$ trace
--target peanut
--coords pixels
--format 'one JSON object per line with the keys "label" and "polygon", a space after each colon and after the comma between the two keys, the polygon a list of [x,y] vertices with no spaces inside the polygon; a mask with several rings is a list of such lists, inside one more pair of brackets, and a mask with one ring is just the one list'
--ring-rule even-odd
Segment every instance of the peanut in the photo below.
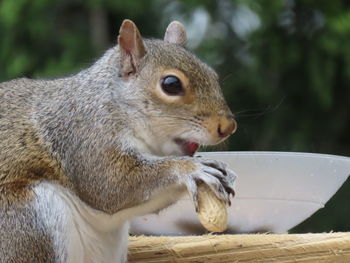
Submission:
{"label": "peanut", "polygon": [[219,199],[214,193],[206,184],[203,183],[198,186],[198,209],[197,214],[199,219],[201,223],[208,231],[215,232],[222,232],[226,230],[227,226],[227,211],[226,207],[225,202]]}

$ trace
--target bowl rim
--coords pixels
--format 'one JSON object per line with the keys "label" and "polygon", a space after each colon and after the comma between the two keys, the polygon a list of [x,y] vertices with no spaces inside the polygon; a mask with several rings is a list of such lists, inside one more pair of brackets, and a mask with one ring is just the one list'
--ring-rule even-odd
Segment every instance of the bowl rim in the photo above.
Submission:
{"label": "bowl rim", "polygon": [[337,159],[341,160],[348,161],[350,162],[350,157],[339,155],[332,154],[318,153],[307,152],[279,151],[198,151],[195,156],[204,153],[223,155],[231,154],[238,155],[242,154],[247,155],[269,155],[288,156],[309,157],[318,157]]}

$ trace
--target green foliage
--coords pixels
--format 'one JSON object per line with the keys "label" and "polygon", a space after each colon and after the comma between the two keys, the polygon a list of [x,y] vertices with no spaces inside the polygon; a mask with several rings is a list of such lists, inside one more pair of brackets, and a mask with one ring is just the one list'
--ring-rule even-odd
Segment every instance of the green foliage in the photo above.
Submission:
{"label": "green foliage", "polygon": [[[350,155],[350,106],[350,5],[348,1],[306,0],[295,1],[289,0],[223,0],[213,1],[209,0],[173,1],[167,0],[135,1],[101,0],[0,0],[0,81],[18,77],[51,77],[74,73],[80,69],[86,67],[108,47],[115,44],[119,26],[124,18],[134,19],[144,36],[161,37],[168,22],[173,19],[179,19],[190,28],[199,10],[204,10],[209,22],[202,17],[202,22],[196,25],[192,38],[202,38],[201,44],[194,47],[194,52],[218,70],[226,98],[237,116],[239,127],[238,131],[223,148],[229,150],[267,150],[300,151]],[[349,182],[328,206],[294,231],[350,231],[350,225],[347,221],[350,216],[348,205],[350,187]],[[201,36],[196,32],[204,28],[205,34]]]}

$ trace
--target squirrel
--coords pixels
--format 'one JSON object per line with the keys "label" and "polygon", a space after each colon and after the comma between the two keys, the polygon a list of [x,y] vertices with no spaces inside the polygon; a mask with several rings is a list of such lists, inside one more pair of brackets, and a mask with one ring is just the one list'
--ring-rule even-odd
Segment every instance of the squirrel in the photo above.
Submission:
{"label": "squirrel", "polygon": [[235,174],[222,162],[193,156],[200,145],[212,145],[222,142],[236,130],[236,121],[225,101],[215,71],[184,48],[186,37],[184,26],[175,20],[168,25],[163,40],[143,39],[135,24],[130,20],[124,20],[120,28],[117,45],[110,49],[90,67],[68,77],[47,80],[22,78],[0,83],[0,262],[72,262],[76,263],[109,262],[127,262],[128,229],[131,218],[163,209],[177,201],[183,194],[188,193],[196,207],[198,203],[197,184],[202,183],[208,185],[218,198],[228,204],[234,193]]}

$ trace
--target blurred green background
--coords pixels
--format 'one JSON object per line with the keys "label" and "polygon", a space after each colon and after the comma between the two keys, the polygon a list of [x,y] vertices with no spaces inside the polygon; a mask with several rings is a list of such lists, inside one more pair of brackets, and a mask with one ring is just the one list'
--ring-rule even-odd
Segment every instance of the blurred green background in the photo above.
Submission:
{"label": "blurred green background", "polygon": [[[45,78],[72,74],[89,65],[102,54],[105,49],[115,44],[120,24],[124,18],[132,19],[138,26],[143,36],[161,38],[168,23],[175,19],[184,23],[188,33],[188,47],[219,72],[224,93],[232,109],[236,114],[239,125],[237,133],[224,145],[216,150],[255,151],[297,151],[336,154],[350,156],[350,40],[350,2],[337,0],[268,0],[221,0],[153,1],[84,0],[0,0],[0,81],[21,77]],[[328,205],[292,231],[299,232],[350,231],[350,182],[346,182]]]}

